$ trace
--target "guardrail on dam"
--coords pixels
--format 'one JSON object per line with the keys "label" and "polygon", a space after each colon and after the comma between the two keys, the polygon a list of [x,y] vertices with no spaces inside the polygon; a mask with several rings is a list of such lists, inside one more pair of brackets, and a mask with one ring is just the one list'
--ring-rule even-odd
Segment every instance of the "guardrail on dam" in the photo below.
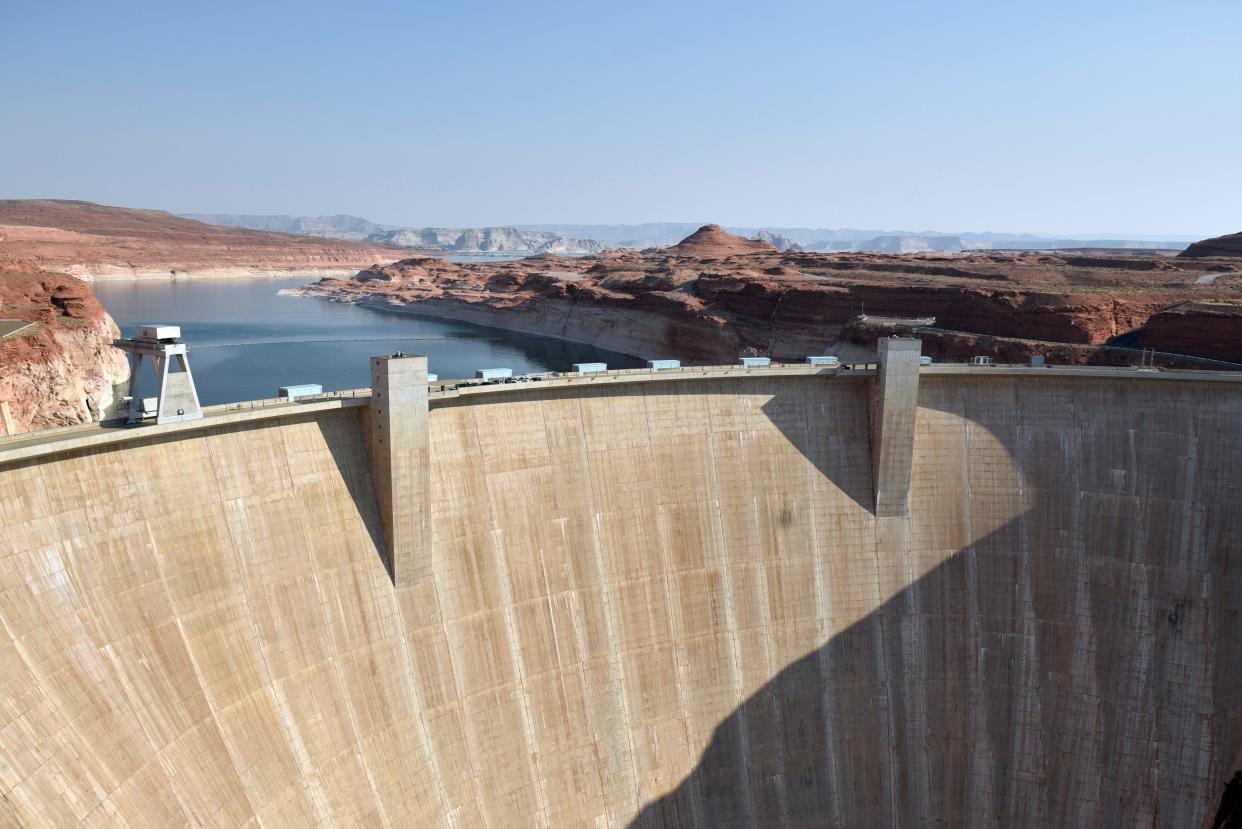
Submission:
{"label": "guardrail on dam", "polygon": [[[391,371],[374,385],[388,394],[208,412],[202,421],[136,429],[75,428],[0,443],[0,825],[777,826],[935,825],[1211,826],[1242,763],[1242,509],[1242,374],[936,366],[908,372],[918,389],[866,373],[794,367],[610,373],[554,382],[448,389],[399,400]],[[374,459],[379,436],[398,460],[387,469]],[[910,451],[875,451],[873,434]]]}

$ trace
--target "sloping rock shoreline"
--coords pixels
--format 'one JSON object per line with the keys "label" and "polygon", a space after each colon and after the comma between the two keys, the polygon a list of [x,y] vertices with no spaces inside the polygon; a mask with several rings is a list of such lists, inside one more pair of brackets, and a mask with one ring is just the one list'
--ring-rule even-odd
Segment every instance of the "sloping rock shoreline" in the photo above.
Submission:
{"label": "sloping rock shoreline", "polygon": [[671,357],[700,362],[729,362],[746,353],[788,360],[821,353],[864,355],[881,333],[857,320],[874,314],[900,318],[936,317],[935,327],[919,330],[929,353],[940,359],[959,360],[982,353],[1013,361],[1040,353],[1066,363],[1126,364],[1137,359],[1122,349],[1100,349],[1117,338],[1137,339],[1141,347],[1242,362],[1242,351],[1196,340],[1192,328],[1166,338],[1157,331],[1141,334],[1148,319],[1189,300],[1224,300],[1242,297],[1242,277],[1221,273],[1227,266],[1156,256],[1089,256],[1044,254],[934,255],[830,254],[753,249],[755,243],[707,226],[695,235],[709,238],[698,257],[671,248],[640,253],[625,251],[572,259],[544,256],[504,263],[453,263],[421,256],[361,271],[351,279],[328,278],[300,290],[302,294],[573,340],[648,358]]}

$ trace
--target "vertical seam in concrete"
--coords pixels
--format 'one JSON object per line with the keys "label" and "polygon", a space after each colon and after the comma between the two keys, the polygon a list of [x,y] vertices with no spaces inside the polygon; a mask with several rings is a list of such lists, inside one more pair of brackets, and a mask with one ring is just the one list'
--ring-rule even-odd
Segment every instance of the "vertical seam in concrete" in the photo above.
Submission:
{"label": "vertical seam in concrete", "polygon": [[[761,642],[767,676],[776,678],[787,665],[777,665],[770,631],[774,630],[769,592],[766,549],[761,548],[756,574],[756,604],[765,629]],[[783,740],[774,740],[776,761],[779,772],[776,789],[781,825],[788,825],[788,814],[787,773],[785,764]],[[772,728],[774,734],[784,734],[783,696],[766,684],[772,691],[769,696],[773,719]],[[761,515],[759,494],[751,493],[750,513],[753,538],[762,544],[764,523]],[[753,430],[741,431],[748,472],[762,459],[756,457],[757,433]],[[753,397],[743,392],[740,397],[747,402],[749,408],[753,408]]]}
{"label": "vertical seam in concrete", "polygon": [[[44,689],[52,686],[44,680],[45,674],[36,668],[38,663],[32,659],[19,637],[15,636],[6,615],[0,607],[0,623],[24,666],[31,676],[40,678],[37,684],[40,699],[46,702],[61,735],[75,735],[72,739],[66,736],[65,742],[81,752],[90,756],[98,762],[98,757],[91,745],[84,745],[77,738],[76,730],[71,729],[58,702],[49,697]],[[109,798],[101,782],[93,778],[88,782],[97,799],[96,806],[105,802]],[[38,467],[38,480],[46,498],[48,487],[43,475],[43,467],[40,463]],[[189,819],[192,813],[186,809],[175,787],[174,794],[183,813]],[[23,777],[4,789],[9,792],[16,790],[18,784],[27,782],[28,777]],[[12,767],[5,763],[4,770],[8,771]],[[167,771],[161,763],[161,769],[166,775]]]}
{"label": "vertical seam in concrete", "polygon": [[[345,655],[333,648],[331,654],[325,658],[331,665],[337,691],[344,706],[355,751],[366,777],[383,826],[392,825],[376,784],[367,752],[363,748],[353,703],[346,689],[346,683],[341,672],[340,660]],[[320,579],[320,575],[310,552],[310,544],[304,543],[299,545],[305,557],[317,600],[312,612],[317,613],[330,642],[334,643],[331,624],[326,611],[327,604]],[[285,430],[278,430],[291,492],[297,494],[299,489],[293,482],[292,470],[288,458],[289,448],[284,439]],[[299,528],[309,526],[304,513],[305,506],[302,498],[296,496],[293,501],[300,514]],[[351,577],[356,580],[357,576],[350,566]]]}
{"label": "vertical seam in concrete", "polygon": [[[463,681],[459,666],[452,656],[455,644],[459,644],[459,636],[454,636],[451,632],[456,626],[443,618],[443,604],[440,599],[437,583],[437,573],[433,570],[431,576],[438,605],[441,610],[441,624],[448,646],[448,658],[451,677],[453,681],[455,698],[453,703],[461,722],[462,746],[471,778],[474,783],[470,794],[485,827],[490,825],[490,820],[479,798],[481,781],[475,764],[470,738],[466,724],[467,715],[463,690]],[[485,481],[486,475],[481,452],[477,456],[480,473]],[[473,409],[470,413],[471,423],[475,423]],[[455,618],[454,623],[460,621]]]}
{"label": "vertical seam in concrete", "polygon": [[[1019,604],[1018,613],[1022,626],[1021,657],[1016,673],[1015,693],[1010,695],[1010,742],[1009,753],[1015,764],[1026,763],[1032,766],[1045,755],[1042,743],[1042,701],[1039,691],[1038,619],[1035,614],[1031,554],[1032,548],[1030,522],[1026,519],[1028,495],[1025,476],[1019,474],[1015,480],[1020,509],[1012,525],[1022,538],[1018,546],[1018,568],[1015,600]],[[1035,782],[1019,774],[1009,782],[1007,812],[1012,818],[1033,820],[1034,816],[1020,812],[1019,784]],[[1023,444],[1021,419],[1015,423],[1012,444],[1019,455],[1028,455]],[[1040,773],[1038,769],[1030,768],[1031,778]],[[1025,408],[1017,404],[1014,411],[1021,413]]]}
{"label": "vertical seam in concrete", "polygon": [[[233,741],[229,739],[218,718],[217,711],[197,658],[187,638],[180,612],[176,607],[168,591],[166,579],[159,561],[158,546],[151,531],[149,522],[144,515],[144,524],[152,547],[154,563],[157,570],[161,590],[172,611],[173,620],[185,652],[215,729],[224,747],[244,795],[249,803],[250,795],[246,787],[241,781],[242,768],[234,749]],[[176,786],[172,785],[173,794],[189,820],[194,812],[184,802]],[[251,813],[257,821],[259,811],[251,802]],[[169,770],[161,763],[161,767],[167,777]]]}
{"label": "vertical seam in concrete", "polygon": [[[275,681],[267,661],[261,637],[256,624],[245,585],[244,570],[228,510],[228,505],[237,501],[226,501],[223,497],[212,440],[207,440],[204,445],[212,467],[212,479],[222,516],[227,524],[227,542],[232,554],[232,562],[235,569],[237,590],[245,610],[246,616],[258,657],[291,751],[308,788],[308,798],[316,810],[316,817],[323,822],[326,812],[328,824],[332,822],[332,811],[317,775],[314,771],[300,735],[293,726],[293,719],[283,692]],[[161,571],[161,581],[167,591],[167,583]],[[208,703],[214,714],[214,706],[209,696]],[[178,612],[178,625],[184,637]],[[187,652],[193,653],[186,640]],[[230,743],[221,734],[226,746]]]}
{"label": "vertical seam in concrete", "polygon": [[[495,506],[497,500],[493,496],[485,458],[480,453],[480,462],[483,467],[483,477],[488,503],[491,507],[493,531],[489,535],[491,542],[491,552],[495,559],[510,657],[521,702],[521,719],[531,773],[531,782],[539,809],[546,823],[549,810],[545,778],[539,766],[538,753],[534,732],[533,719],[529,705],[529,697],[514,609],[513,596],[502,533],[498,528]],[[478,425],[477,410],[472,409],[472,420],[477,445],[481,448],[484,444]]]}
{"label": "vertical seam in concrete", "polygon": [[[592,696],[589,692],[585,664],[587,652],[586,637],[580,612],[581,592],[583,586],[578,584],[575,577],[572,593],[574,607],[571,615],[572,633],[576,650],[581,656],[575,669],[581,690],[584,711],[593,735],[599,734],[599,723]],[[544,573],[545,592],[548,596],[549,611],[551,617],[559,669],[562,664],[561,644],[545,568]],[[541,421],[544,429],[545,444],[549,449],[550,458],[552,444],[546,413],[546,400],[540,400]],[[595,753],[596,763],[595,770],[601,793],[605,790],[606,784],[600,764],[598,749]],[[557,520],[560,526],[563,545],[568,546],[571,539],[566,531],[567,517],[561,515]],[[558,670],[558,678],[562,692],[568,700],[571,696],[565,684],[565,670]],[[606,800],[603,804],[606,817],[612,819],[612,807]],[[593,748],[597,747],[598,741],[593,737]]]}
{"label": "vertical seam in concrete", "polygon": [[[329,659],[332,666],[333,676],[344,706],[356,753],[367,779],[381,821],[384,826],[392,825],[376,784],[368,753],[364,749],[352,700],[346,690],[346,683],[341,671],[340,663],[343,653],[334,653]],[[312,575],[320,612],[323,613],[326,603],[318,574],[312,566]],[[324,629],[331,639],[331,624],[324,618]]]}
{"label": "vertical seam in concrete", "polygon": [[[165,745],[160,747],[137,711],[128,683],[116,682],[116,688],[131,710],[126,714],[147,744],[143,747],[149,754],[143,767],[153,764],[158,767],[188,821],[193,817],[193,811],[182,797],[179,787],[172,785],[176,775],[171,775],[164,754]],[[51,699],[41,691],[47,684],[42,673],[35,670],[36,663],[31,661],[19,640],[13,636],[5,620],[4,628],[28,672],[33,676],[39,676],[40,696],[50,704],[53,715],[58,724],[64,724],[59,701]],[[90,786],[96,792],[97,801],[81,820],[85,822],[96,810],[103,809],[106,813],[115,808],[112,798],[133,776],[122,778],[110,789],[105,789],[101,781],[90,779]],[[66,580],[78,596],[85,600],[87,594],[80,586],[72,568],[68,564],[71,544],[82,539],[80,535],[57,542],[58,554]],[[120,677],[120,667],[110,641],[107,646],[99,647],[100,655],[107,659]],[[36,467],[39,482],[46,495],[52,489],[45,477],[45,466],[41,463]],[[89,631],[80,619],[80,609],[75,605],[72,612],[79,627],[83,629],[84,638],[90,639]],[[108,766],[107,760],[100,760],[94,752],[94,746],[90,746],[90,753],[101,766]],[[203,701],[218,730],[218,725],[204,695]],[[155,545],[152,538],[151,550],[154,558]],[[86,747],[76,743],[75,748],[82,750]],[[143,514],[143,527],[147,526],[145,514]]]}
{"label": "vertical seam in concrete", "polygon": [[414,721],[418,726],[421,746],[424,750],[427,762],[433,778],[436,792],[449,825],[453,827],[457,827],[457,815],[444,788],[443,776],[425,719],[425,707],[415,675],[414,662],[409,639],[410,633],[398,599],[393,595],[393,601],[397,604],[396,615],[402,635],[400,651],[402,658],[402,670],[415,713]]}
{"label": "vertical seam in concrete", "polygon": [[[841,781],[834,738],[832,713],[834,706],[831,681],[832,671],[830,651],[834,625],[828,585],[828,577],[823,564],[824,553],[821,549],[819,504],[826,499],[822,482],[825,476],[812,464],[809,474],[812,510],[808,517],[810,529],[814,597],[816,608],[817,639],[823,642],[816,649],[815,661],[820,684],[818,698],[823,725],[822,744],[826,748],[824,758],[829,776],[829,801],[832,825],[840,829],[845,825],[840,810]],[[816,407],[808,407],[805,424],[806,433],[813,440],[822,424],[815,422],[810,416]],[[827,446],[817,445],[817,450],[827,455]]]}
{"label": "vertical seam in concrete", "polygon": [[580,389],[571,398],[577,411],[582,438],[582,450],[588,477],[587,489],[592,517],[592,542],[601,579],[600,593],[605,612],[605,624],[611,649],[617,658],[609,663],[613,665],[613,682],[620,699],[626,726],[626,740],[629,750],[631,781],[634,793],[635,814],[643,808],[641,788],[633,741],[633,720],[622,663],[624,655],[618,646],[616,632],[618,625],[603,554],[599,513],[595,498],[595,482]]}
{"label": "vertical seam in concrete", "polygon": [[[686,660],[684,640],[684,623],[681,617],[680,608],[675,602],[671,582],[676,581],[676,572],[667,535],[667,523],[662,513],[661,506],[658,502],[654,504],[656,511],[656,529],[659,540],[658,548],[662,559],[661,573],[666,612],[666,619],[675,656],[674,680],[687,748],[693,749],[691,733],[689,710],[689,695],[685,687],[684,673]],[[698,786],[691,786],[690,791],[690,804],[694,825],[704,825],[704,810]],[[643,413],[648,439],[648,451],[652,449],[650,439],[652,432],[647,395],[647,389],[644,385],[639,396],[643,403]]]}
{"label": "vertical seam in concrete", "polygon": [[902,655],[902,674],[900,680],[906,710],[903,731],[905,760],[912,768],[905,769],[910,784],[906,789],[911,793],[909,807],[918,813],[914,816],[906,816],[905,823],[930,821],[930,771],[928,754],[922,747],[931,744],[927,714],[927,697],[928,691],[926,661],[929,650],[926,639],[920,580],[924,576],[916,562],[918,551],[914,549],[911,518],[902,519],[901,554],[905,564],[903,582],[908,586],[902,590],[906,600],[900,623]]}
{"label": "vertical seam in concrete", "polygon": [[[716,437],[718,433],[712,418],[712,409],[709,396],[706,405],[708,432],[708,454],[711,485],[715,500],[712,523],[717,535],[716,549],[720,550],[721,589],[728,636],[730,659],[730,676],[733,686],[733,705],[735,709],[744,703],[743,697],[745,685],[741,670],[742,660],[734,597],[731,550],[723,525],[722,514],[723,499],[719,465],[716,455]],[[738,716],[738,736],[742,756],[745,762],[738,771],[741,777],[739,789],[742,793],[751,826],[758,828],[758,822],[748,771],[750,756],[749,739],[746,718]]]}
{"label": "vertical seam in concrete", "polygon": [[[965,786],[966,802],[963,806],[964,814],[969,815],[972,803],[976,806],[975,820],[981,815],[988,822],[995,813],[994,794],[991,776],[995,753],[987,729],[987,710],[982,691],[983,679],[983,645],[980,630],[980,613],[978,595],[978,552],[973,539],[964,550],[969,647],[967,667],[968,685],[968,721],[970,754],[969,769]],[[974,537],[973,489],[971,479],[973,465],[971,447],[973,429],[969,409],[969,395],[961,394],[965,451],[962,460],[966,467],[964,490],[965,519],[969,539]],[[981,794],[971,792],[982,783],[985,787]]]}
{"label": "vertical seam in concrete", "polygon": [[[420,738],[433,779],[436,792],[449,825],[455,828],[457,824],[457,810],[452,808],[452,804],[444,787],[443,776],[425,718],[426,709],[417,678],[409,628],[399,597],[402,588],[392,585],[390,597],[395,609],[395,617],[401,633],[400,653],[402,658],[402,671],[415,714],[413,719],[417,724]],[[432,574],[429,580],[442,618],[442,611],[435,580],[435,548],[433,543],[428,551],[432,558]],[[449,652],[450,672],[452,672],[452,658]],[[430,491],[427,504],[431,504]],[[427,532],[433,533],[430,524]],[[430,438],[430,421],[429,417],[429,442]]]}
{"label": "vertical seam in concrete", "polygon": [[886,607],[880,583],[880,575],[884,567],[881,557],[883,553],[879,536],[881,532],[880,525],[885,520],[878,517],[874,520],[872,534],[873,538],[872,553],[874,565],[873,572],[871,606],[876,609],[870,614],[876,623],[872,626],[872,639],[875,647],[874,666],[879,699],[877,708],[883,733],[883,747],[887,760],[880,776],[888,813],[887,825],[899,825],[899,810],[896,800],[896,783],[893,778],[897,771],[895,721],[892,680],[888,670],[888,650],[885,639],[888,625],[885,613],[892,614],[892,610]]}
{"label": "vertical seam in concrete", "polygon": [[[1188,451],[1184,489],[1182,494],[1183,528],[1181,548],[1193,551],[1192,566],[1202,574],[1198,598],[1204,609],[1199,635],[1203,656],[1200,685],[1215,710],[1220,706],[1215,697],[1215,685],[1212,681],[1216,671],[1217,637],[1212,635],[1210,598],[1214,595],[1213,571],[1208,563],[1202,504],[1196,504],[1193,494],[1198,486],[1199,429],[1198,420],[1192,420]],[[1221,780],[1227,777],[1225,769],[1217,766],[1212,760],[1220,755],[1216,730],[1208,725],[1201,744],[1208,746],[1206,756],[1202,749],[1196,752],[1195,770],[1201,780]],[[1189,822],[1195,819],[1203,820],[1211,810],[1210,802],[1202,804],[1204,810],[1194,815],[1174,815],[1173,819]]]}
{"label": "vertical seam in concrete", "polygon": [[[1095,782],[1093,796],[1084,800],[1095,805],[1089,821],[1098,824],[1102,821],[1102,778],[1097,768],[1103,743],[1101,722],[1099,686],[1096,682],[1095,645],[1097,640],[1092,609],[1091,582],[1091,564],[1080,533],[1075,532],[1071,537],[1069,552],[1075,560],[1075,617],[1070,677],[1071,689],[1084,704],[1089,721],[1083,730],[1096,738],[1091,756],[1091,774],[1086,780]],[[1077,466],[1067,465],[1069,480],[1068,492],[1072,493],[1070,506],[1069,525],[1074,529],[1083,525],[1083,490]],[[1061,436],[1063,451],[1067,456],[1080,457],[1082,452],[1082,437],[1080,429]],[[1071,401],[1072,422],[1083,423],[1076,401]],[[1087,823],[1088,815],[1078,815],[1082,822]]]}
{"label": "vertical seam in concrete", "polygon": [[[392,589],[390,595],[396,611],[395,616],[401,632],[401,642],[402,670],[413,705],[421,743],[434,780],[436,792],[449,825],[456,828],[458,815],[444,787],[444,777],[426,720],[426,708],[417,677],[411,641],[411,631],[406,619],[400,598],[402,588],[390,582]],[[430,569],[428,580],[443,627],[443,615],[436,575],[436,557],[434,544],[429,543]],[[364,452],[371,453],[369,426],[359,413],[359,426]],[[430,474],[431,454],[431,425],[429,411],[428,418],[428,461]],[[450,675],[454,671],[451,649],[446,649]],[[429,539],[434,539],[432,518],[428,518],[427,530]],[[368,469],[372,474],[372,487],[376,486],[373,463]],[[427,501],[429,508],[432,502],[432,493],[429,486]],[[477,778],[471,765],[470,770],[472,780]],[[472,795],[477,806],[477,788]],[[382,522],[382,516],[376,515],[378,519]],[[383,543],[388,543],[385,536]]]}

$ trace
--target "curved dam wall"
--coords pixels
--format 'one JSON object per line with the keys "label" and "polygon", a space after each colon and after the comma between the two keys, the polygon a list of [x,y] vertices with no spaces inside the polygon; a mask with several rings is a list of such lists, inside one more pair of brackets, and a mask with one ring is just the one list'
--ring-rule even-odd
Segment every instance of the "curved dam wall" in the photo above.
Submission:
{"label": "curved dam wall", "polygon": [[0,465],[0,824],[27,826],[339,825],[436,826],[1212,825],[1228,781],[1242,765],[1242,474],[1242,382],[928,372],[920,377],[908,517],[875,517],[869,428],[873,380],[866,377],[755,377],[513,390],[433,401],[428,416],[430,552],[411,580],[389,579],[365,408],[342,408],[167,432]]}

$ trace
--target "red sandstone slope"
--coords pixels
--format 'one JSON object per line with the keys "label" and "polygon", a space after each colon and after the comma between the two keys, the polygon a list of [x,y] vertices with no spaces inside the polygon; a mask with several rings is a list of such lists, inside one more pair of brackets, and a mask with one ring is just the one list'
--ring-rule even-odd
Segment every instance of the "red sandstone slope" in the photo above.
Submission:
{"label": "red sandstone slope", "polygon": [[1192,353],[1206,357],[1229,361],[1242,361],[1242,298],[1185,302],[1163,310],[1153,315],[1140,331],[1135,344],[1141,347],[1155,348],[1180,353]]}
{"label": "red sandstone slope", "polygon": [[33,263],[39,267],[85,276],[183,274],[255,271],[259,273],[310,270],[355,270],[396,260],[407,251],[389,247],[207,225],[160,211],[112,207],[77,201],[43,200],[0,200],[0,253]]}
{"label": "red sandstone slope", "polygon": [[1178,254],[1181,257],[1191,258],[1214,257],[1242,257],[1242,232],[1207,239],[1194,243]]}
{"label": "red sandstone slope", "polygon": [[[937,255],[837,254],[768,251],[707,256],[675,255],[687,249],[680,245],[663,251],[577,258],[539,257],[516,262],[460,264],[420,257],[370,269],[351,279],[326,279],[306,289],[307,294],[458,319],[591,343],[636,355],[728,363],[744,352],[796,360],[808,354],[837,353],[852,359],[864,356],[876,338],[891,330],[874,322],[874,316],[937,317],[936,329],[919,331],[928,354],[953,361],[984,353],[1012,362],[1037,353],[1063,363],[1125,363],[1138,360],[1132,353],[1099,350],[1106,341],[1140,328],[1155,315],[1186,301],[1242,299],[1242,282],[1226,274],[1232,264],[1150,256],[1096,256],[1056,254]],[[1140,336],[1140,346],[1242,362],[1242,351],[1182,325],[1176,332],[1167,325]],[[690,245],[690,250],[732,251],[731,247]],[[720,237],[709,227],[694,236]],[[864,309],[871,321],[856,320]],[[1242,326],[1242,310],[1232,319]]]}
{"label": "red sandstone slope", "polygon": [[657,252],[661,254],[685,258],[717,259],[746,253],[776,252],[777,248],[764,240],[750,239],[727,232],[719,224],[710,224],[702,227],[676,245]]}
{"label": "red sandstone slope", "polygon": [[111,346],[111,339],[120,335],[115,324],[99,304],[87,284],[69,275],[42,271],[24,262],[0,263],[0,319],[32,321],[35,325],[0,340],[0,436],[98,419],[112,406],[114,385],[128,378],[128,366],[123,354]]}

